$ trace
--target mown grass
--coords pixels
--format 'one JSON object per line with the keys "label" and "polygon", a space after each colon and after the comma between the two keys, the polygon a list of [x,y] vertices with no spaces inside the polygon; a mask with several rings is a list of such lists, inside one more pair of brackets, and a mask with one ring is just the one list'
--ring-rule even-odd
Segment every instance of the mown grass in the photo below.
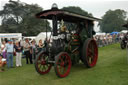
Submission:
{"label": "mown grass", "polygon": [[34,65],[26,65],[25,62],[24,58],[23,60],[23,67],[9,69],[4,72],[1,72],[0,75],[0,85],[128,85],[128,70],[127,55],[126,50],[123,50],[121,49],[119,44],[113,44],[115,45],[111,45],[104,47],[99,48],[99,56],[97,64],[94,68],[89,69],[87,68],[82,64],[78,64],[74,66],[72,66],[70,74],[65,78],[58,78],[55,73],[53,67],[52,69],[48,74],[44,75],[39,75],[35,70]]}

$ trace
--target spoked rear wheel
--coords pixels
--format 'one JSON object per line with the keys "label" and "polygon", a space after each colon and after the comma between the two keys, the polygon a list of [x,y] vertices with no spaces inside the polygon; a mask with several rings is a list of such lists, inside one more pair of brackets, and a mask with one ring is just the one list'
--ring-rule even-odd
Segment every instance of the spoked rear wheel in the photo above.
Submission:
{"label": "spoked rear wheel", "polygon": [[69,55],[67,54],[69,53],[63,52],[62,52],[58,54],[55,59],[55,66],[54,64],[56,74],[57,76],[62,78],[68,76],[70,72],[71,66],[71,59]]}
{"label": "spoked rear wheel", "polygon": [[82,57],[83,62],[86,66],[90,68],[96,65],[98,57],[98,47],[95,40],[90,38],[86,40],[83,46]]}
{"label": "spoked rear wheel", "polygon": [[49,62],[48,64],[48,55],[45,53],[39,53],[39,54],[36,59],[35,62],[35,68],[38,73],[42,75],[48,73],[50,70],[52,66]]}

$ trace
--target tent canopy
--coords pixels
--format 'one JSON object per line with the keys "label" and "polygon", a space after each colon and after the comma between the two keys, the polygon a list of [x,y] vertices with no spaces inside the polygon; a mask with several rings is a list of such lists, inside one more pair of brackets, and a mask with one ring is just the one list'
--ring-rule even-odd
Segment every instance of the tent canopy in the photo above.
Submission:
{"label": "tent canopy", "polygon": [[119,32],[113,32],[111,33],[110,34],[110,35],[119,34]]}
{"label": "tent canopy", "polygon": [[0,33],[0,38],[22,38],[22,33]]}

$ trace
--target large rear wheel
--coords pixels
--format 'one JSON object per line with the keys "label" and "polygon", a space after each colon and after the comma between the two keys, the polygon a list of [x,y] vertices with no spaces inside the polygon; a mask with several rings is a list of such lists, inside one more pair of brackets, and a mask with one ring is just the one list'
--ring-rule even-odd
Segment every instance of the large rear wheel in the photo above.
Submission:
{"label": "large rear wheel", "polygon": [[39,53],[39,54],[36,59],[35,62],[35,68],[38,73],[42,75],[48,73],[50,70],[52,66],[49,62],[48,64],[48,55],[45,53]]}
{"label": "large rear wheel", "polygon": [[68,76],[70,72],[71,66],[71,59],[69,55],[67,54],[69,53],[63,52],[62,52],[58,54],[55,59],[55,66],[54,64],[55,71],[57,76],[62,78]]}
{"label": "large rear wheel", "polygon": [[82,60],[85,65],[90,68],[96,65],[98,57],[98,47],[96,41],[94,39],[88,38],[90,39],[87,39],[84,43],[82,51]]}

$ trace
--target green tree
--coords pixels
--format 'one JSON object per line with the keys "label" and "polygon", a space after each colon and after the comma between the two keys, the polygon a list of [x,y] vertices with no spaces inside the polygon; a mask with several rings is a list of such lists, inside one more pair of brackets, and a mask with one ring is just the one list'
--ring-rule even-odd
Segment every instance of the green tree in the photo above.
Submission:
{"label": "green tree", "polygon": [[126,19],[127,15],[126,17],[126,11],[119,9],[115,9],[117,10],[108,10],[102,18],[101,22],[99,23],[100,27],[100,30],[103,32],[109,33],[115,31],[120,31],[126,28],[122,27],[122,25],[126,23]]}
{"label": "green tree", "polygon": [[24,34],[22,35],[36,35],[41,32],[43,31],[47,31],[44,29],[46,28],[46,24],[47,24],[48,32],[51,29],[49,25],[49,22],[45,20],[37,19],[35,16],[35,14],[43,10],[41,7],[36,4],[30,4],[32,5],[24,3],[23,3],[19,1],[9,1],[9,3],[6,3],[3,10],[0,11],[0,15],[2,18],[2,24],[1,29],[2,31],[0,32],[13,33],[11,32],[15,33],[14,32],[18,33],[19,32]]}
{"label": "green tree", "polygon": [[24,6],[22,4],[18,2],[12,1],[13,2],[6,3],[3,10],[0,11],[0,15],[2,18],[2,32],[13,32],[14,30],[14,33],[17,27],[16,25],[18,25],[21,19],[21,15],[22,15],[21,11],[23,11],[22,7]]}
{"label": "green tree", "polygon": [[24,6],[25,12],[25,13],[22,19],[22,21],[20,25],[20,29],[21,28],[23,29],[21,30],[25,35],[29,34],[30,35],[36,35],[41,32],[44,31],[46,31],[46,26],[47,24],[47,28],[49,32],[50,30],[51,29],[48,21],[47,20],[37,19],[35,16],[35,14],[41,11],[43,9],[41,8],[36,4],[30,4],[32,5],[27,4]]}

